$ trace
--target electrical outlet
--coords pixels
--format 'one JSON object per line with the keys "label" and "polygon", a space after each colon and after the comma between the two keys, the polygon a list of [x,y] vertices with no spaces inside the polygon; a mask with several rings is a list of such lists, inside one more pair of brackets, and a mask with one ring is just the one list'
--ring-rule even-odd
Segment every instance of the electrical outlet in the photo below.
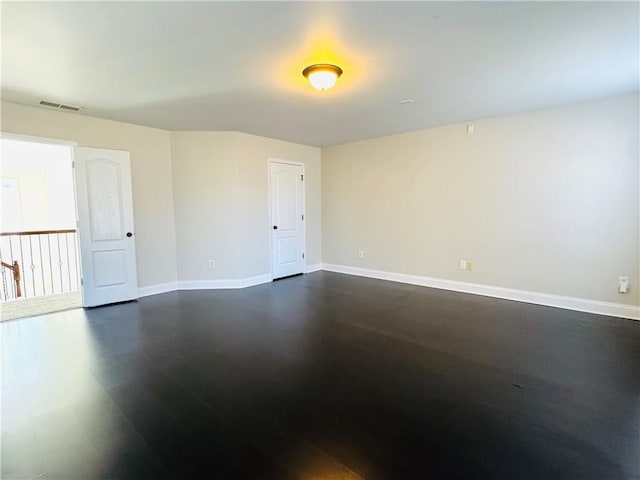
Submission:
{"label": "electrical outlet", "polygon": [[620,293],[628,293],[629,287],[629,277],[625,276],[620,276],[618,280],[619,280],[618,285],[618,289]]}
{"label": "electrical outlet", "polygon": [[467,261],[466,264],[466,270],[471,271],[473,267],[473,265],[471,261]]}
{"label": "electrical outlet", "polygon": [[459,265],[459,269],[464,270],[468,269],[467,268],[467,262],[464,260],[460,260]]}
{"label": "electrical outlet", "polygon": [[209,268],[214,269],[215,267],[215,261],[213,260],[209,260],[208,262]]}
{"label": "electrical outlet", "polygon": [[361,259],[364,258],[364,252],[361,250],[359,250],[358,253],[357,257]]}

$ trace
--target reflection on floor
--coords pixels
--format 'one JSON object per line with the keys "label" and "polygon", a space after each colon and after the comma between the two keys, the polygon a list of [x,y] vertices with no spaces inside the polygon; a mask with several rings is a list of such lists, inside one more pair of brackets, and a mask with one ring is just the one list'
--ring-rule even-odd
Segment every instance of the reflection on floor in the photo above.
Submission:
{"label": "reflection on floor", "polygon": [[87,479],[450,479],[636,479],[640,471],[640,448],[638,396],[640,389],[640,322],[325,272],[319,272],[240,290],[181,291],[143,298],[136,302],[86,310],[79,309],[0,324],[2,347],[2,478]]}
{"label": "reflection on floor", "polygon": [[8,301],[0,303],[1,319],[2,321],[45,314],[77,308],[80,308],[82,304],[81,292],[79,290],[65,293]]}

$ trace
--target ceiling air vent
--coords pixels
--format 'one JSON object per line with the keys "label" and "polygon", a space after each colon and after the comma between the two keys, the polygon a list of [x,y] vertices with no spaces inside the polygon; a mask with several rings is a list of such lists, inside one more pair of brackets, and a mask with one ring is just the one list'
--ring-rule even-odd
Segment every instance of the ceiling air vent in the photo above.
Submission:
{"label": "ceiling air vent", "polygon": [[62,104],[57,103],[43,100],[41,100],[38,104],[58,109],[77,112],[77,111],[81,110],[81,107],[74,106]]}
{"label": "ceiling air vent", "polygon": [[38,104],[43,105],[55,108],[59,108],[60,106],[60,104],[46,101],[45,100],[41,100]]}
{"label": "ceiling air vent", "polygon": [[82,108],[80,107],[67,105],[61,104],[59,108],[65,110],[76,111],[78,111]]}

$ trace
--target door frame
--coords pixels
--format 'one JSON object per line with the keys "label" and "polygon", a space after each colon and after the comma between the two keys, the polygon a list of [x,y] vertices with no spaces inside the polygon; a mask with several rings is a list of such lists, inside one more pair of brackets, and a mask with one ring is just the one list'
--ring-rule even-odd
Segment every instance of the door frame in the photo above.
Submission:
{"label": "door frame", "polygon": [[272,282],[274,279],[273,262],[273,237],[271,229],[273,225],[272,210],[272,201],[273,201],[271,193],[272,189],[271,178],[271,165],[275,163],[298,166],[302,167],[302,174],[305,178],[302,182],[302,204],[304,219],[302,232],[304,240],[304,251],[303,274],[306,274],[307,260],[307,242],[306,227],[307,223],[306,204],[306,177],[305,164],[301,162],[293,161],[270,156],[267,160],[268,197],[268,216],[269,222],[268,226],[269,238],[269,268],[271,280]]}
{"label": "door frame", "polygon": [[54,145],[63,146],[69,146],[74,147],[79,146],[77,141],[35,136],[5,132],[0,132],[0,138],[11,140],[35,143]]}

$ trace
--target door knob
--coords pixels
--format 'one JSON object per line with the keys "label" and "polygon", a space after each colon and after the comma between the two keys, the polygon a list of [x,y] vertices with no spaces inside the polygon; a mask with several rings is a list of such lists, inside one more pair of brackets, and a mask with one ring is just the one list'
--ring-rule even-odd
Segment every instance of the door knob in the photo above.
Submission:
{"label": "door knob", "polygon": [[126,235],[127,237],[131,237],[134,235],[130,232],[127,232]]}
{"label": "door knob", "polygon": [[278,228],[279,227],[274,225],[273,228],[273,230],[277,230]]}

